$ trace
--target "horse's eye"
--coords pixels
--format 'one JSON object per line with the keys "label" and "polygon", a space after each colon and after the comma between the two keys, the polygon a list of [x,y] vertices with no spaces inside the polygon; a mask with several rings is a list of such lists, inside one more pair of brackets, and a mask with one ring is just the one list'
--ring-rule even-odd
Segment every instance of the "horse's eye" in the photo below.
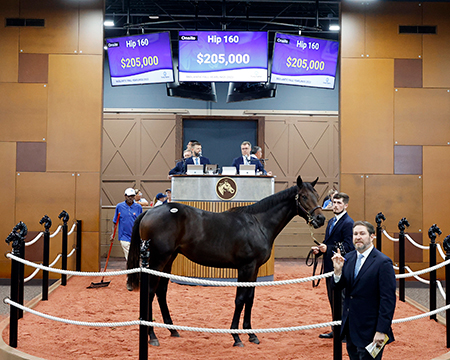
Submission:
{"label": "horse's eye", "polygon": [[302,199],[306,201],[308,199],[306,195],[302,195]]}

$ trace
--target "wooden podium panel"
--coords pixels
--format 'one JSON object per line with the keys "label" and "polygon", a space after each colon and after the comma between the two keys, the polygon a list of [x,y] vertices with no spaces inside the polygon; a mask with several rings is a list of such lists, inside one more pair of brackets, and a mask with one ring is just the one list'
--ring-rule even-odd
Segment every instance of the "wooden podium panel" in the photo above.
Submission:
{"label": "wooden podium panel", "polygon": [[[255,196],[255,192],[248,194],[239,194],[240,189],[247,189],[251,187],[261,190],[258,192],[263,195],[259,199],[252,201],[228,201],[220,200],[216,194],[214,187],[216,182],[223,177],[218,176],[174,176],[172,179],[172,200],[187,205],[211,212],[222,212],[234,207],[250,205],[269,195],[273,194],[274,190],[271,186],[273,178],[269,177],[251,176],[234,176],[229,178],[236,179],[238,186],[236,197],[242,198]],[[176,275],[191,277],[211,279],[237,279],[237,269],[206,267],[193,262],[188,259],[179,253],[172,266],[172,273]],[[260,267],[258,274],[258,280],[273,280],[274,270],[274,252],[273,249],[271,255],[268,261]],[[187,196],[186,191],[193,200],[185,201],[176,200]],[[201,201],[195,199],[202,199]]]}

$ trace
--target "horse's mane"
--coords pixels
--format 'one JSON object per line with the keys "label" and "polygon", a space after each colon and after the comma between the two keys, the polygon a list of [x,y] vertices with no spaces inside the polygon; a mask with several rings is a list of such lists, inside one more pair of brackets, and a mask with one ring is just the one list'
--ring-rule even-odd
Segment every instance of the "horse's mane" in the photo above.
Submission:
{"label": "horse's mane", "polygon": [[[247,206],[235,207],[228,210],[228,212],[240,213],[244,213],[255,214],[263,212],[273,207],[280,202],[293,197],[297,192],[297,186],[294,186],[287,189],[267,197],[251,205]],[[304,186],[307,183],[303,183]]]}

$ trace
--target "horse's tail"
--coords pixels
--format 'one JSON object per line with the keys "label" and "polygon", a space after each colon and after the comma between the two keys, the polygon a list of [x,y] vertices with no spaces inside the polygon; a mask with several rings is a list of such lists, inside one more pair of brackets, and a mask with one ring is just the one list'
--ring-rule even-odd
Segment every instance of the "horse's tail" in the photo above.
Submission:
{"label": "horse's tail", "polygon": [[[132,269],[140,267],[140,232],[139,230],[141,221],[146,212],[144,212],[138,216],[135,221],[133,226],[130,247],[128,255],[127,265],[127,269]],[[139,288],[139,273],[134,273],[132,274],[128,274],[127,284],[131,285],[133,289]]]}

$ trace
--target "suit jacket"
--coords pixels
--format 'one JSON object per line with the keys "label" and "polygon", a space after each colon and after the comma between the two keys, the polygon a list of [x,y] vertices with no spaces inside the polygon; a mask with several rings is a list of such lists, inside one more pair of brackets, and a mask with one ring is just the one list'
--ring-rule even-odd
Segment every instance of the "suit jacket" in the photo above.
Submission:
{"label": "suit jacket", "polygon": [[327,250],[323,257],[324,271],[325,273],[333,271],[333,264],[331,258],[333,254],[334,245],[338,242],[342,243],[347,253],[354,250],[353,239],[353,225],[354,221],[346,212],[335,225],[330,234],[330,230],[331,221],[328,222],[324,242],[327,246]]}
{"label": "suit jacket", "polygon": [[176,175],[185,174],[186,170],[185,160],[180,160],[182,161],[177,162],[175,167],[169,171],[169,175]]}
{"label": "suit jacket", "polygon": [[[251,165],[255,165],[255,169],[256,171],[260,171],[264,174],[267,174],[263,166],[260,161],[256,158],[250,157],[250,163]],[[232,166],[236,167],[237,171],[237,174],[239,174],[239,166],[245,163],[244,162],[243,156],[241,156],[236,158],[235,158],[232,163]]]}
{"label": "suit jacket", "polygon": [[[208,158],[201,156],[200,157],[200,164],[202,165],[206,164],[210,164],[210,160]],[[186,160],[185,164],[188,165],[194,165],[194,159],[195,158],[191,157],[187,159]]]}
{"label": "suit jacket", "polygon": [[360,270],[357,277],[354,279],[354,270],[358,253],[356,250],[349,253],[345,256],[347,260],[344,265],[340,281],[334,285],[345,289],[345,297],[343,311],[341,333],[345,334],[349,334],[352,341],[357,347],[364,347],[373,341],[374,336],[377,331],[389,335],[388,343],[395,340],[391,327],[396,301],[396,285],[395,274],[391,259],[379,251],[375,248],[373,248]]}

